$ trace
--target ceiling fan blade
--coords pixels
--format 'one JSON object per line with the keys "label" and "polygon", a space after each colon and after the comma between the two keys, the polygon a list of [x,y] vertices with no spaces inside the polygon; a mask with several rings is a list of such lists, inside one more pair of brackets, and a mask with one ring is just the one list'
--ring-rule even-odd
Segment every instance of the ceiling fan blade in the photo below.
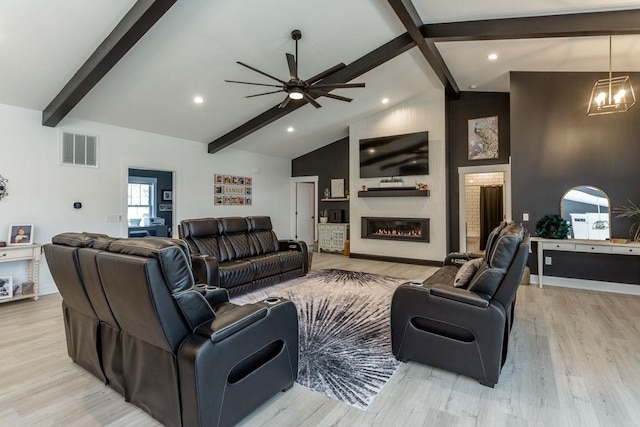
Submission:
{"label": "ceiling fan blade", "polygon": [[287,95],[284,100],[283,100],[281,104],[279,104],[278,108],[285,108],[288,104],[290,102],[291,98]]}
{"label": "ceiling fan blade", "polygon": [[313,95],[322,96],[330,98],[347,102],[350,102],[354,99],[346,97],[332,94],[327,92],[316,90],[312,90],[309,92]]}
{"label": "ceiling fan blade", "polygon": [[260,86],[275,87],[282,88],[282,86],[280,85],[267,84],[259,83],[248,82],[231,80],[223,80],[226,82],[236,83],[243,84],[256,85]]}
{"label": "ceiling fan blade", "polygon": [[303,97],[305,100],[316,108],[321,108],[321,105],[314,99],[310,96],[304,92]]}
{"label": "ceiling fan blade", "polygon": [[312,89],[329,89],[350,88],[361,88],[365,87],[365,83],[337,83],[335,84],[317,84],[312,86]]}
{"label": "ceiling fan blade", "polygon": [[263,75],[279,82],[283,84],[287,83],[286,82],[259,70],[244,63],[239,61],[236,62],[241,65],[254,71]]}
{"label": "ceiling fan blade", "polygon": [[283,91],[282,89],[280,90],[267,92],[253,95],[245,96],[245,98],[250,98],[264,95],[278,93]]}
{"label": "ceiling fan blade", "polygon": [[297,73],[297,63],[295,58],[292,54],[286,53],[286,56],[291,79],[293,80],[297,80],[299,79]]}
{"label": "ceiling fan blade", "polygon": [[345,63],[340,63],[306,80],[306,83],[310,85],[346,67]]}

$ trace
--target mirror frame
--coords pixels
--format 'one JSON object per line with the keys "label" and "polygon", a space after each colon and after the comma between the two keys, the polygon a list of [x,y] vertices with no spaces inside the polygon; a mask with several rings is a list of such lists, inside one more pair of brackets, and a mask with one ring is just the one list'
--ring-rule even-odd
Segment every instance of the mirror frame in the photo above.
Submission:
{"label": "mirror frame", "polygon": [[[583,187],[587,187],[598,191],[607,199],[608,207],[608,212],[607,212],[609,228],[609,236],[605,239],[577,239],[580,240],[588,240],[607,241],[611,239],[611,228],[612,224],[611,213],[612,208],[610,199],[607,193],[600,188],[593,185],[582,184],[574,186],[567,190],[563,195],[560,201],[560,216],[566,219],[564,216],[563,207],[563,202],[568,193],[572,191]],[[576,239],[573,231],[573,227],[571,227],[571,235],[570,239]]]}

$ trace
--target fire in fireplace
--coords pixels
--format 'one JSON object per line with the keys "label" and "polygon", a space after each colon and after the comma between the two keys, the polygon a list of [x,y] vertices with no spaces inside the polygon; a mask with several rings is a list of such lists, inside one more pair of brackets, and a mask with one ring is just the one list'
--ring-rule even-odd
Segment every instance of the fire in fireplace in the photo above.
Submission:
{"label": "fire in fireplace", "polygon": [[429,219],[423,218],[395,218],[373,217],[361,217],[361,237],[364,238],[422,242],[429,243]]}

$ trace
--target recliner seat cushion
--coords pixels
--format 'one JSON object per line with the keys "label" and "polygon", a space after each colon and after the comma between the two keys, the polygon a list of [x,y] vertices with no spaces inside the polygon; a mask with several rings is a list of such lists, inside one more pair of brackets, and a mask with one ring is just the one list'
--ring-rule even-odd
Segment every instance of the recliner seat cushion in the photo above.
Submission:
{"label": "recliner seat cushion", "polygon": [[248,259],[238,259],[225,262],[219,265],[220,283],[220,287],[228,288],[250,282],[255,278],[255,267]]}
{"label": "recliner seat cushion", "polygon": [[255,266],[255,279],[258,279],[278,274],[282,271],[281,266],[280,257],[275,252],[270,254],[265,254],[251,257],[246,259],[249,261]]}

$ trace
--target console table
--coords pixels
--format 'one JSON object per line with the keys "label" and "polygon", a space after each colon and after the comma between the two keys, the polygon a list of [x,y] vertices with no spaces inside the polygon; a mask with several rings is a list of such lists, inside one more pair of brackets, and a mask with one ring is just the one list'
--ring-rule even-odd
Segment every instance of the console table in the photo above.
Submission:
{"label": "console table", "polygon": [[543,286],[544,250],[572,252],[592,253],[640,256],[640,244],[628,243],[613,243],[607,241],[571,239],[567,240],[549,239],[534,237],[530,240],[538,242],[537,247],[538,277],[538,284],[541,289]]}
{"label": "console table", "polygon": [[[17,277],[10,273],[14,280],[14,285],[17,279],[20,279],[21,288],[20,293],[9,298],[1,298],[0,303],[8,302],[28,298],[34,298],[36,301],[39,297],[39,264],[41,253],[41,245],[35,244],[19,244],[0,248],[0,263],[11,263],[8,271],[18,273]],[[25,268],[21,269],[18,267],[21,263]]]}

